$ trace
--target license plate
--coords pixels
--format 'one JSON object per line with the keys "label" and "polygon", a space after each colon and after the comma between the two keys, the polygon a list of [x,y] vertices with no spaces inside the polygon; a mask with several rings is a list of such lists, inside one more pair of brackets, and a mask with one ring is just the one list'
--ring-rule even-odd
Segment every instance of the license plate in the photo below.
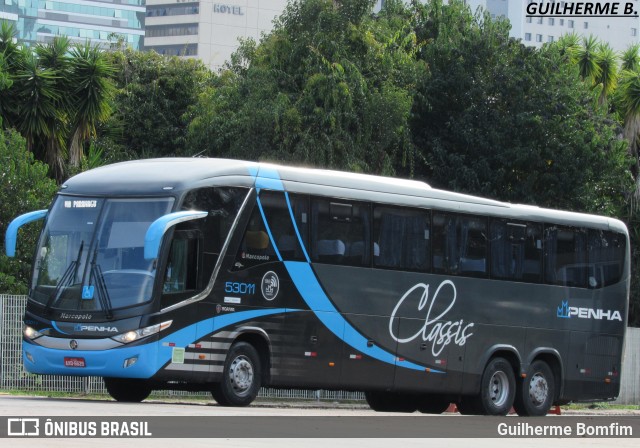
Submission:
{"label": "license plate", "polygon": [[65,357],[64,359],[64,363],[65,367],[82,368],[86,367],[85,359],[83,358],[71,357]]}

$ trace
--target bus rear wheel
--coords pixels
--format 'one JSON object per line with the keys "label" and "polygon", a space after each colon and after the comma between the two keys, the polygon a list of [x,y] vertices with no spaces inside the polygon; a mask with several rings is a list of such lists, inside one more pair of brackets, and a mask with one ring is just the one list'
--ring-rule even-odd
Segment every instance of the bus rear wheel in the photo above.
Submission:
{"label": "bus rear wheel", "polygon": [[525,378],[518,382],[515,401],[513,406],[519,416],[543,416],[547,414],[552,405],[555,392],[555,384],[552,370],[546,362],[540,360],[536,360],[530,365]]}
{"label": "bus rear wheel", "polygon": [[515,396],[515,379],[513,369],[510,364],[505,358],[497,357],[490,360],[484,369],[481,381],[480,394],[472,399],[468,408],[478,414],[503,416],[508,414],[514,402]]}
{"label": "bus rear wheel", "polygon": [[223,370],[221,382],[214,385],[211,391],[213,398],[222,406],[234,406],[238,407],[247,406],[253,402],[257,396],[261,385],[261,369],[259,356],[256,350],[251,344],[244,342],[239,342],[232,345],[228,353]]}
{"label": "bus rear wheel", "polygon": [[414,396],[407,394],[383,391],[366,391],[365,394],[366,401],[373,410],[379,412],[398,412],[411,413],[416,411],[418,405]]}
{"label": "bus rear wheel", "polygon": [[150,394],[152,390],[147,381],[140,379],[109,378],[105,377],[103,380],[107,391],[112,398],[119,402],[140,402],[146,399]]}

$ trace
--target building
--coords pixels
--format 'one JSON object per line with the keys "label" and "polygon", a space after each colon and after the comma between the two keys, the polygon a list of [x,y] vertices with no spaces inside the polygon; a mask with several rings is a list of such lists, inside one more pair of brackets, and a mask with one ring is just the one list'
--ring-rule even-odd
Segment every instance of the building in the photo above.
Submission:
{"label": "building", "polygon": [[[592,35],[600,41],[609,43],[615,51],[624,51],[629,45],[640,42],[638,31],[640,27],[640,18],[628,16],[622,17],[588,17],[587,13],[573,17],[527,17],[526,7],[532,0],[467,0],[466,2],[474,12],[479,6],[490,13],[493,18],[502,17],[507,18],[510,22],[512,27],[510,32],[511,36],[522,41],[526,45],[540,47],[545,43],[553,42],[565,34],[574,33],[578,35],[587,37]],[[584,2],[568,2],[556,0],[545,0],[534,3],[547,3],[560,4],[563,8],[565,3],[586,3]],[[595,0],[590,3],[610,4],[615,2],[600,0]],[[636,10],[640,9],[640,2],[633,0]]]}
{"label": "building", "polygon": [[90,41],[107,47],[113,41],[122,39],[133,48],[141,49],[143,45],[145,9],[145,0],[0,0],[0,19],[15,23],[18,33],[18,41],[28,44],[40,42],[48,42],[58,35],[68,36],[72,41],[81,42]]}
{"label": "building", "polygon": [[212,69],[219,69],[238,47],[240,38],[253,38],[258,41],[263,33],[268,33],[272,28],[274,18],[281,14],[287,4],[287,0],[228,0],[224,3],[219,3],[215,0],[147,0],[146,23],[145,49],[152,50],[165,55],[179,55],[198,58]]}

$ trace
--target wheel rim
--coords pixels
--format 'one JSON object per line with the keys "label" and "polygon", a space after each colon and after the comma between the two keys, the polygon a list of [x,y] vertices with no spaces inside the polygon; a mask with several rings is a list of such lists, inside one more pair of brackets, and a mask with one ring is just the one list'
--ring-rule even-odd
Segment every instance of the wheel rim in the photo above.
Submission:
{"label": "wheel rim", "polygon": [[531,401],[534,405],[539,406],[546,402],[549,393],[548,384],[546,379],[541,373],[537,373],[533,375],[530,381],[529,388],[529,394]]}
{"label": "wheel rim", "polygon": [[251,361],[246,356],[242,355],[235,358],[230,365],[229,374],[229,378],[233,389],[238,396],[243,396],[248,394],[254,382],[254,370]]}
{"label": "wheel rim", "polygon": [[509,383],[507,373],[500,371],[493,373],[489,385],[489,396],[495,407],[499,407],[503,406],[507,401],[509,394]]}

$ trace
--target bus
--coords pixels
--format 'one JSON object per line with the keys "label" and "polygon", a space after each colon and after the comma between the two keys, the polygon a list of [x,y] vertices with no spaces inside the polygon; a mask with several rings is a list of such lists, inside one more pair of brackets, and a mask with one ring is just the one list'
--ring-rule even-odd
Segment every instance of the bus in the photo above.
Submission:
{"label": "bus", "polygon": [[522,416],[546,415],[551,406],[571,402],[612,400],[618,396],[630,283],[630,246],[626,226],[616,219],[500,202],[436,189],[420,181],[222,159],[170,158],[118,163],[78,174],[63,184],[48,210],[32,211],[13,220],[6,232],[6,255],[14,256],[19,228],[30,222],[45,219],[33,261],[33,273],[25,312],[22,350],[25,369],[30,373],[103,377],[107,391],[116,401],[141,402],[154,390],[209,391],[221,406],[247,406],[255,399],[261,387],[361,391],[375,411],[441,413],[453,402],[463,414],[506,415],[512,407]]}

